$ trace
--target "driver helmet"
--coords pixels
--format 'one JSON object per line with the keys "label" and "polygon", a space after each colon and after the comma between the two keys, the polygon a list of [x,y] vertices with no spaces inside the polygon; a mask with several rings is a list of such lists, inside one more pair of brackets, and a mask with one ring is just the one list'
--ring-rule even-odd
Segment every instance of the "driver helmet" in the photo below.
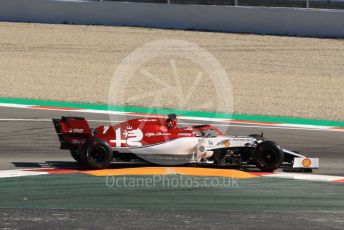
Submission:
{"label": "driver helmet", "polygon": [[169,129],[172,128],[176,127],[177,122],[177,118],[176,114],[169,114],[167,119],[166,120],[166,125]]}

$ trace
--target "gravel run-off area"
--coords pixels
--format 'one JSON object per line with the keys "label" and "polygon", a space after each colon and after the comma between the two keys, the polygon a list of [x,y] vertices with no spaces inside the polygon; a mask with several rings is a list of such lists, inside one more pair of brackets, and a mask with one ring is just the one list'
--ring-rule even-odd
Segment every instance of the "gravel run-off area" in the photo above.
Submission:
{"label": "gravel run-off area", "polygon": [[[0,27],[0,96],[39,99],[141,106],[150,106],[190,110],[215,110],[220,112],[314,118],[319,119],[344,120],[344,40],[332,39],[307,38],[204,32],[125,27],[64,25],[13,23],[1,22]],[[150,60],[140,67],[127,65],[128,70],[132,71],[127,84],[120,89],[110,89],[125,95],[120,100],[108,101],[109,87],[115,72],[126,56],[146,43],[162,39],[175,39],[187,41],[202,47],[215,57],[227,72],[233,90],[232,97],[234,106],[226,108],[219,103],[218,93],[231,88],[229,85],[212,84],[209,74],[203,71],[205,67],[186,59],[174,57],[163,57]]]}

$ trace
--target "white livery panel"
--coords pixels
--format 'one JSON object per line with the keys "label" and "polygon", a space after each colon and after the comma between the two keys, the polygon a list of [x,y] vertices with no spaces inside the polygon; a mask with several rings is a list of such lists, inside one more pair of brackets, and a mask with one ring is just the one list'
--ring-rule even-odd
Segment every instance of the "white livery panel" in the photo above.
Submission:
{"label": "white livery panel", "polygon": [[313,158],[299,157],[295,157],[294,159],[293,168],[307,168],[314,169],[319,168],[319,159],[317,158]]}

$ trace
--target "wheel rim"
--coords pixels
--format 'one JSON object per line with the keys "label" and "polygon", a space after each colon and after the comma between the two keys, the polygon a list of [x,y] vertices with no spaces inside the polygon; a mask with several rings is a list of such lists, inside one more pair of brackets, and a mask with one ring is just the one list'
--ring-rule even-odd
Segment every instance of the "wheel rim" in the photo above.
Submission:
{"label": "wheel rim", "polygon": [[90,157],[93,161],[97,162],[101,162],[105,159],[106,155],[106,149],[104,147],[100,146],[95,146],[97,147],[94,147],[90,153]]}
{"label": "wheel rim", "polygon": [[276,162],[276,156],[275,152],[271,151],[264,151],[262,155],[262,158],[263,162],[264,162],[269,165],[270,165]]}

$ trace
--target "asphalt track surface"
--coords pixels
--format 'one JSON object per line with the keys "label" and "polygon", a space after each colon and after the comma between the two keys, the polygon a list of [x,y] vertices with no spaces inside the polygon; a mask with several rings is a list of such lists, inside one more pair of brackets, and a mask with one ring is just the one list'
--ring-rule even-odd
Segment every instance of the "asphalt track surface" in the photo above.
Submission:
{"label": "asphalt track surface", "polygon": [[[0,157],[0,170],[34,167],[38,164],[50,164],[54,162],[71,162],[72,160],[68,151],[59,150],[59,143],[50,118],[59,118],[62,116],[83,116],[90,120],[90,127],[96,127],[109,121],[109,115],[103,114],[87,114],[76,112],[45,110],[31,109],[9,108],[0,107],[0,136],[1,140]],[[320,168],[314,172],[320,174],[344,176],[344,132],[339,132],[315,130],[289,129],[285,128],[267,127],[235,124],[228,126],[222,123],[218,123],[219,127],[228,134],[235,135],[245,135],[263,132],[265,137],[277,142],[283,147],[292,150],[299,151],[309,157],[316,157],[320,158]],[[198,121],[192,121],[178,120],[184,125],[197,123],[198,124],[203,124],[206,122]],[[124,117],[120,115],[114,119],[120,121],[132,117]]]}
{"label": "asphalt track surface", "polygon": [[[133,229],[139,226],[143,229],[161,228],[172,229],[180,228],[205,229],[226,229],[231,228],[254,229],[313,229],[344,228],[344,207],[340,210],[323,212],[315,211],[294,211],[285,209],[281,211],[264,210],[263,206],[261,210],[231,210],[230,205],[227,210],[214,210],[210,208],[204,207],[198,211],[185,209],[181,210],[172,208],[164,210],[156,209],[137,208],[111,209],[106,208],[100,209],[55,209],[50,207],[43,209],[26,209],[10,208],[0,209],[0,228],[8,229],[27,228],[37,228],[38,223],[43,228],[72,228],[79,227],[88,229],[99,228],[124,228]],[[49,120],[54,117],[58,118],[63,115],[83,116],[90,120],[92,128],[110,119],[106,114],[88,114],[60,111],[8,108],[0,107],[0,170],[24,168],[47,167],[70,167],[75,165],[68,152],[59,150],[59,143],[52,124]],[[320,169],[314,172],[318,174],[335,175],[344,175],[344,133],[324,131],[262,127],[247,125],[235,125],[228,127],[220,126],[227,129],[227,134],[242,135],[264,132],[264,136],[277,142],[283,147],[299,151],[310,157],[320,157]],[[343,193],[343,187],[336,187],[331,193]],[[183,124],[200,122],[182,120]],[[124,120],[120,115],[117,120]],[[198,192],[194,190],[196,197]]]}

